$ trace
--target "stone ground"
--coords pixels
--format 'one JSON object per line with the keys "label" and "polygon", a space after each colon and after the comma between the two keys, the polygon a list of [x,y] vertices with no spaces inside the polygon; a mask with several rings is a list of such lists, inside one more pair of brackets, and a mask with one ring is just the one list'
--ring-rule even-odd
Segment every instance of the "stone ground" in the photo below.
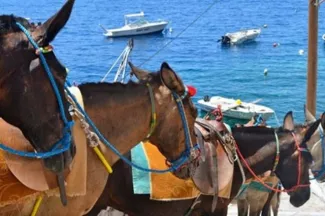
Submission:
{"label": "stone ground", "polygon": [[[300,208],[297,208],[291,205],[289,201],[289,196],[285,193],[284,192],[281,196],[281,200],[279,212],[279,216],[325,216],[325,183],[321,184],[319,184],[314,181],[313,180],[311,186],[312,194],[310,200]],[[98,216],[123,216],[123,213],[114,210],[113,212],[108,212],[103,210]],[[235,200],[229,207],[228,214],[228,216],[237,216],[237,208]]]}

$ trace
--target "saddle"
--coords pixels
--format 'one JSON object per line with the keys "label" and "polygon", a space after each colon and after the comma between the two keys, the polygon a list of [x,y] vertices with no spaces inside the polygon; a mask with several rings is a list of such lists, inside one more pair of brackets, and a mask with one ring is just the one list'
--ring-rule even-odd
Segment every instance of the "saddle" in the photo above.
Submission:
{"label": "saddle", "polygon": [[234,144],[234,140],[226,126],[222,121],[209,120],[203,119],[197,119],[195,123],[195,130],[197,138],[201,151],[201,162],[192,179],[197,188],[201,191],[202,194],[213,195],[214,197],[212,207],[212,211],[216,207],[218,195],[219,192],[228,188],[229,197],[233,177],[234,167],[234,158],[236,154]]}

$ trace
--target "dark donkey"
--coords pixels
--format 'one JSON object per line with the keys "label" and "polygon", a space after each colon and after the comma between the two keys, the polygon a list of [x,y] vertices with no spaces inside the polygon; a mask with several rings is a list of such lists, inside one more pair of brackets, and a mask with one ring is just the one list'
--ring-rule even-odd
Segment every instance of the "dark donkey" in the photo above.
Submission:
{"label": "dark donkey", "polygon": [[[166,158],[166,162],[172,166],[174,174],[180,178],[190,178],[198,164],[198,151],[194,146],[195,141],[194,122],[197,116],[197,111],[182,81],[170,67],[167,63],[163,63],[157,73],[148,73],[131,65],[132,71],[141,81],[137,83],[131,81],[127,84],[113,83],[87,83],[79,86],[81,92],[84,97],[85,110],[98,128],[103,134],[116,148],[120,153],[124,154],[142,140],[147,139],[153,143],[157,143],[157,147]],[[28,102],[32,107],[18,106],[11,103],[12,97],[2,98],[7,113],[18,107],[29,110],[31,107],[40,113],[26,116],[37,121],[32,122],[44,122],[40,115],[48,116],[46,111],[53,109],[58,114],[49,116],[52,121],[44,125],[44,129],[51,126],[51,134],[64,124],[53,121],[59,117],[59,111],[55,103],[55,98],[49,84],[45,85],[46,76],[35,52],[28,40],[16,26],[16,22],[22,23],[33,36],[35,41],[41,46],[46,47],[68,20],[74,1],[68,0],[58,13],[40,26],[33,26],[25,19],[12,16],[2,16],[0,22],[8,29],[1,35],[2,39],[3,55],[7,58],[5,62],[1,59],[1,65],[8,69],[8,73],[3,76],[7,84],[1,94],[16,94],[16,91],[8,91],[13,88],[33,89],[35,98]],[[68,197],[68,205],[64,208],[60,203],[60,199],[54,196],[44,197],[38,213],[40,215],[82,215],[91,209],[104,189],[108,176],[107,170],[101,163],[94,152],[88,148],[87,159],[87,192],[85,196]],[[30,215],[36,199],[29,199],[6,206],[0,207],[0,213],[15,215]],[[44,55],[54,75],[60,84],[61,95],[63,95],[63,86],[66,76],[66,69],[58,61],[50,49]],[[100,147],[111,166],[120,158],[101,143]],[[36,133],[42,133],[39,127],[35,128],[26,120],[26,128]],[[20,68],[18,75],[11,73],[11,68]],[[11,113],[17,121],[26,117]],[[52,136],[44,133],[43,138]],[[7,118],[9,123],[16,123]],[[31,140],[38,139],[36,135]],[[41,31],[44,35],[37,35]],[[18,128],[23,126],[17,123]],[[42,95],[40,99],[35,96]],[[38,87],[37,92],[34,86]],[[26,81],[22,80],[22,76]]]}
{"label": "dark donkey", "polygon": [[[238,212],[238,216],[245,216],[249,214],[251,216],[259,215],[266,216],[270,215],[270,211],[272,210],[274,216],[278,216],[278,210],[280,203],[280,192],[276,192],[279,190],[272,191],[268,189],[263,188],[257,189],[248,187],[248,189],[244,192],[241,195],[237,200]],[[312,171],[318,170],[316,171],[322,170],[324,162],[323,155],[323,149],[322,141],[323,143],[323,138],[322,134],[325,126],[325,113],[323,113],[321,118],[321,122],[318,128],[307,143],[307,146],[313,158],[313,166],[310,167]],[[305,115],[305,123],[309,124],[316,121],[316,118],[309,112],[305,105],[304,109]],[[279,180],[274,176],[270,176],[266,178],[266,182],[273,183],[274,188],[279,188],[278,184]],[[315,178],[321,181],[324,177],[322,172],[320,176],[318,173],[314,172]]]}
{"label": "dark donkey", "polygon": [[[290,111],[286,116],[284,120],[283,128],[275,129],[262,127],[232,128],[233,135],[238,145],[240,151],[257,176],[267,171],[272,169],[275,163],[276,153],[275,131],[279,139],[280,149],[280,159],[275,172],[278,178],[280,178],[285,189],[293,190],[289,192],[290,197],[290,201],[294,206],[298,207],[302,205],[309,199],[310,195],[309,178],[308,171],[311,160],[311,156],[309,152],[305,151],[306,146],[303,142],[304,136],[307,141],[317,128],[320,121],[318,121],[307,127],[302,125],[294,127]],[[185,215],[192,205],[195,199],[187,200],[166,202],[150,200],[150,195],[137,195],[133,194],[132,176],[131,168],[125,165],[123,161],[119,161],[114,167],[115,171],[110,177],[105,189],[96,205],[90,215],[96,215],[103,209],[109,206],[134,216],[148,216],[171,215],[176,216]],[[189,215],[215,215],[213,216],[227,215],[227,207],[231,201],[239,192],[242,182],[242,176],[239,167],[236,162],[230,199],[218,199],[217,207],[215,211],[211,213],[212,196],[206,196],[202,195],[199,199],[200,203],[195,206]],[[247,169],[244,164],[244,171],[246,179],[252,178],[252,175]],[[205,164],[201,163],[198,169]]]}
{"label": "dark donkey", "polygon": [[13,151],[13,149],[8,149],[6,145],[2,145],[1,148],[21,156],[36,158],[43,158],[45,166],[57,175],[62,193],[64,196],[64,171],[72,161],[75,154],[75,146],[72,141],[70,131],[73,122],[68,110],[68,103],[64,95],[64,85],[66,77],[65,69],[57,60],[53,53],[44,54],[45,58],[52,72],[46,70],[40,59],[40,49],[36,52],[34,47],[30,44],[26,36],[22,31],[19,25],[23,26],[31,31],[33,39],[37,42],[38,46],[46,48],[56,35],[60,29],[58,26],[63,26],[68,20],[72,6],[71,4],[66,4],[64,8],[65,14],[59,14],[62,19],[56,19],[57,16],[52,17],[40,26],[31,25],[26,19],[4,15],[0,16],[0,106],[0,117],[9,123],[19,128],[37,153],[29,153]]}

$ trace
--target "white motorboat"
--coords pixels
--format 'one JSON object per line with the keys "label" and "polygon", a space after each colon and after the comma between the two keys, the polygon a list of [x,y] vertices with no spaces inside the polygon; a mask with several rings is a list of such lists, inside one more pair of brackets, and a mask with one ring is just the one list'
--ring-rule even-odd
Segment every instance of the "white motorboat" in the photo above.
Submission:
{"label": "white motorboat", "polygon": [[227,33],[223,36],[221,38],[219,41],[223,44],[230,45],[236,45],[255,40],[257,36],[259,36],[261,32],[261,29],[251,29],[249,30],[245,30],[231,33]]}
{"label": "white motorboat", "polygon": [[[168,24],[168,22],[166,21],[161,20],[161,21],[150,22],[143,18],[145,16],[144,12],[140,12],[142,13],[130,14],[124,15],[125,23],[124,27],[112,29],[107,29],[103,28],[105,31],[104,35],[108,37],[113,37],[130,36],[148,34],[153,33],[162,32]],[[132,19],[136,20],[132,22]]]}
{"label": "white motorboat", "polygon": [[325,34],[324,35],[323,33],[322,38],[325,42]]}
{"label": "white motorboat", "polygon": [[219,104],[220,106],[224,116],[225,116],[237,119],[242,119],[249,120],[256,114],[261,114],[261,117],[265,120],[269,119],[274,113],[274,112],[275,111],[268,107],[256,104],[258,101],[253,102],[249,103],[247,102],[242,102],[242,101],[238,99],[238,100],[217,96],[213,96],[210,98],[207,96],[203,99],[198,100],[198,104],[197,107],[204,111],[208,112],[213,110],[217,108]]}

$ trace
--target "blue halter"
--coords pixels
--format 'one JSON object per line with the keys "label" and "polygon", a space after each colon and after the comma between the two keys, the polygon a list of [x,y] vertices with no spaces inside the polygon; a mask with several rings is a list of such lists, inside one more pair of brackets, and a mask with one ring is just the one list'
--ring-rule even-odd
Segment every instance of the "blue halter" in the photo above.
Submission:
{"label": "blue halter", "polygon": [[71,128],[74,122],[67,119],[65,113],[62,98],[60,94],[56,83],[48,65],[42,51],[34,40],[24,26],[17,22],[16,24],[24,33],[28,39],[35,49],[40,51],[39,53],[39,57],[47,74],[53,89],[56,96],[60,111],[62,119],[64,123],[63,136],[59,141],[55,143],[50,151],[46,152],[37,153],[20,151],[9,147],[2,144],[0,144],[0,149],[1,149],[15,155],[26,157],[35,158],[48,158],[62,153],[70,149],[71,141]]}

